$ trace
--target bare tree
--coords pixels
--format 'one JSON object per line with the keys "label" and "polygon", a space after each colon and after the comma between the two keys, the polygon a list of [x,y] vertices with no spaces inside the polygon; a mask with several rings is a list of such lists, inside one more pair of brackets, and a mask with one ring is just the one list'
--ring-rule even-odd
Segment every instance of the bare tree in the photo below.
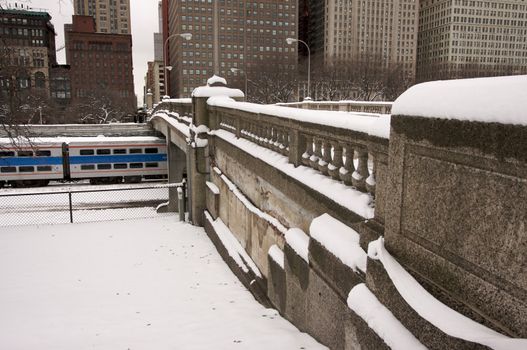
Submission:
{"label": "bare tree", "polygon": [[288,102],[293,100],[297,89],[297,84],[296,73],[284,68],[280,69],[280,65],[266,64],[268,65],[262,65],[252,69],[248,72],[248,100],[251,102],[267,104],[282,102]]}
{"label": "bare tree", "polygon": [[113,93],[107,91],[103,93],[91,93],[86,98],[78,99],[69,107],[67,112],[70,116],[68,121],[73,122],[87,124],[102,124],[121,121],[124,117],[132,112],[129,105],[128,99],[122,98]]}

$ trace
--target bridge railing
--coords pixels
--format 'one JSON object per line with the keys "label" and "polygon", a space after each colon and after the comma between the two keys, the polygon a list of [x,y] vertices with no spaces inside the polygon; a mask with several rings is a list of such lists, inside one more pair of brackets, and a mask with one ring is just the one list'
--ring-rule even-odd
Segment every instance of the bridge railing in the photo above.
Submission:
{"label": "bridge railing", "polygon": [[[279,116],[262,113],[255,113],[233,108],[215,106],[209,109],[215,117],[217,128],[225,130],[235,134],[239,138],[247,139],[259,145],[288,157],[289,162],[296,166],[303,165],[318,171],[327,176],[375,196],[376,190],[377,160],[381,157],[387,157],[389,140],[386,138],[342,127],[320,124],[302,120],[284,115]],[[373,116],[357,115],[350,118],[377,118],[381,124],[380,116]],[[389,118],[385,118],[385,122],[389,125]]]}
{"label": "bridge railing", "polygon": [[372,101],[301,101],[303,102],[283,103],[276,104],[280,106],[304,109],[317,110],[339,111],[373,113],[390,114],[393,102]]}

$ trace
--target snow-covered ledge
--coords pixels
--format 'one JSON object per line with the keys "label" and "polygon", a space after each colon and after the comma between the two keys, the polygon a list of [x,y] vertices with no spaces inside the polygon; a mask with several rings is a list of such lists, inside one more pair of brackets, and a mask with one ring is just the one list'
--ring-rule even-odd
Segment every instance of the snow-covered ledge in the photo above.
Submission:
{"label": "snow-covered ledge", "polygon": [[415,85],[400,96],[395,102],[392,108],[392,115],[399,115],[421,117],[429,117],[491,123],[513,124],[527,126],[527,75],[515,76],[469,79],[438,81],[429,82]]}

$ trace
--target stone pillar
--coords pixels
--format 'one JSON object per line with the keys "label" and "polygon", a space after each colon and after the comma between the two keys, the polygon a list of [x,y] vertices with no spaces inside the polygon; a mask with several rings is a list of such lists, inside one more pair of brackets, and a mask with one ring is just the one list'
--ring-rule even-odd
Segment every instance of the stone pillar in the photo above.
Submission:
{"label": "stone pillar", "polygon": [[[186,165],[186,156],[184,152],[171,142],[171,137],[167,137],[167,155],[169,167],[168,172],[168,180],[169,184],[176,183],[180,183],[183,179],[183,175]],[[178,211],[178,199],[177,188],[169,188],[169,197],[168,212],[174,212]],[[182,210],[186,210],[183,207]]]}
{"label": "stone pillar", "polygon": [[149,89],[146,95],[146,105],[149,110],[153,108],[153,103],[154,103],[153,99],[153,95],[151,91]]}

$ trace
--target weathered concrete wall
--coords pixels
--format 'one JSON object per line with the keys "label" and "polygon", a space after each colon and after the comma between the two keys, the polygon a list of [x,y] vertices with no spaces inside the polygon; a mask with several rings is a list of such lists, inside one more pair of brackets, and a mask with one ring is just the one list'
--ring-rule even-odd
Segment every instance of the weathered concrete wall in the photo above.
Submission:
{"label": "weathered concrete wall", "polygon": [[485,319],[488,325],[506,334],[518,337],[527,337],[527,209],[527,151],[527,131],[526,127],[397,116],[392,118],[392,132],[390,144],[389,190],[385,231],[387,248],[409,269],[413,271],[423,280],[460,302],[456,307],[465,314],[478,314],[477,318]]}

